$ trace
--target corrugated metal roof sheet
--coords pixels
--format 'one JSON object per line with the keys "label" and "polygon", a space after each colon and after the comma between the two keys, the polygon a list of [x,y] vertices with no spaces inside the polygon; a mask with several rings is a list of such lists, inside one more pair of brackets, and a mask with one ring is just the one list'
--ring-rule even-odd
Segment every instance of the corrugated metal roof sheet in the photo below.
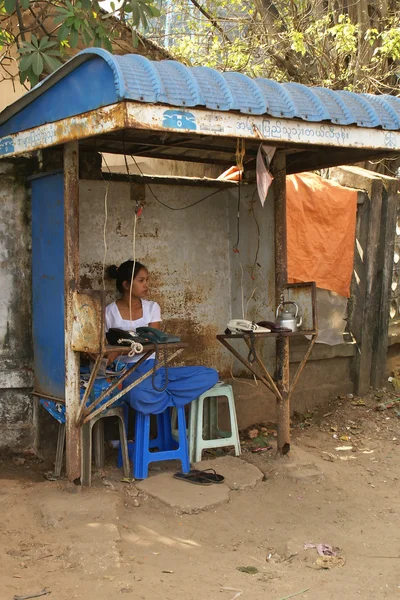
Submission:
{"label": "corrugated metal roof sheet", "polygon": [[[312,122],[331,122],[335,124],[394,130],[400,129],[400,98],[384,95],[357,94],[347,91],[335,91],[319,87],[312,88],[296,83],[280,83],[264,78],[252,79],[242,73],[230,72],[221,73],[208,67],[187,67],[179,62],[167,60],[156,62],[139,55],[115,56],[102,49],[85,49],[20,99],[0,113],[0,125],[4,124],[27,107],[59,82],[74,75],[75,97],[64,112],[61,105],[54,113],[38,121],[47,122],[80,113],[84,110],[92,110],[108,103],[129,100],[147,103],[160,103],[177,107],[202,107],[219,111],[237,111],[249,115],[269,115],[273,117],[289,119],[296,118]],[[81,65],[88,61],[98,62],[100,67],[91,69],[90,78],[104,77],[104,62],[108,65],[110,82],[114,87],[115,94],[95,92],[102,81],[96,81],[97,87],[88,80],[88,73]],[[20,120],[16,119],[11,127],[14,131],[20,127]],[[82,88],[83,100],[79,103],[76,90]],[[35,102],[36,108],[41,110],[42,103]],[[74,104],[80,108],[74,113]]]}

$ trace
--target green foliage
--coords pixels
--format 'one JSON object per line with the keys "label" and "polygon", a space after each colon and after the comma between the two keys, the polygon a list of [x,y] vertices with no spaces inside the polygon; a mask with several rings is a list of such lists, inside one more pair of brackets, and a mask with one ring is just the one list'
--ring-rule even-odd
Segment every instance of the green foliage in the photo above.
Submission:
{"label": "green foliage", "polygon": [[[19,57],[19,76],[22,83],[28,82],[33,87],[43,76],[55,70],[69,57],[70,51],[83,46],[102,47],[112,52],[112,42],[118,36],[121,29],[116,26],[121,22],[131,27],[135,41],[137,41],[136,30],[146,31],[149,27],[150,20],[160,15],[155,0],[125,0],[117,7],[111,2],[111,12],[103,12],[97,0],[48,0],[44,2],[34,3],[29,0],[0,0],[0,48],[6,52],[2,56],[10,59],[16,47]],[[3,79],[13,77],[2,63],[0,63],[7,75]]]}
{"label": "green foliage", "polygon": [[23,83],[27,78],[32,86],[37,84],[40,76],[46,67],[51,71],[57,69],[61,64],[60,60],[61,54],[59,50],[55,49],[57,45],[56,42],[50,42],[48,36],[44,36],[39,41],[33,33],[31,36],[31,42],[24,41],[21,45],[19,52],[21,56],[20,61],[20,79]]}
{"label": "green foliage", "polygon": [[59,66],[77,47],[94,46],[111,50],[113,41],[120,35],[117,25],[123,23],[131,29],[133,46],[139,45],[138,31],[165,46],[178,58],[188,64],[210,66],[222,71],[235,70],[254,76],[268,77],[280,81],[297,81],[305,84],[368,92],[397,92],[398,77],[400,72],[400,11],[395,10],[393,0],[354,0],[350,3],[346,0],[278,0],[269,3],[264,0],[124,0],[120,3],[111,1],[109,12],[102,11],[97,0],[0,0],[0,46],[3,58],[0,63],[4,70],[4,56],[11,61],[16,47],[19,57],[20,79],[32,85]]}
{"label": "green foliage", "polygon": [[[400,11],[395,9],[392,0],[380,0],[374,3],[364,0],[355,0],[349,4],[346,0],[325,1],[317,0],[276,0],[272,3],[261,0],[204,0],[198,3],[206,10],[206,15],[193,5],[192,0],[176,0],[167,4],[161,19],[154,22],[152,32],[153,39],[164,42],[177,57],[189,64],[210,66],[222,71],[239,70],[251,76],[264,76],[280,81],[295,81],[310,85],[320,85],[331,88],[370,92],[397,92],[397,74],[400,70]],[[169,35],[165,41],[166,21]]]}

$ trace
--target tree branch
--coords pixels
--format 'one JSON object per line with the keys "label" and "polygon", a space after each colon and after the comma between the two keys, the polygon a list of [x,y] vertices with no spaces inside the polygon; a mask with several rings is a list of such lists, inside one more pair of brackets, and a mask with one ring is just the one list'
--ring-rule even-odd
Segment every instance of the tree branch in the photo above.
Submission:
{"label": "tree branch", "polygon": [[29,10],[30,12],[34,18],[34,22],[31,25],[38,23],[38,25],[42,30],[46,36],[50,37],[50,35],[44,26],[43,12],[42,14],[37,16],[33,10],[31,6],[30,5]]}
{"label": "tree branch", "polygon": [[26,41],[25,34],[24,35],[25,30],[25,26],[24,25],[20,7],[19,2],[19,0],[16,0],[16,5],[15,3],[16,9],[16,13],[17,15],[20,32],[21,39],[24,43]]}
{"label": "tree branch", "polygon": [[223,39],[226,43],[231,44],[231,40],[227,37],[223,29],[212,15],[207,12],[197,1],[198,0],[190,0],[191,3],[210,21],[214,27],[221,35]]}

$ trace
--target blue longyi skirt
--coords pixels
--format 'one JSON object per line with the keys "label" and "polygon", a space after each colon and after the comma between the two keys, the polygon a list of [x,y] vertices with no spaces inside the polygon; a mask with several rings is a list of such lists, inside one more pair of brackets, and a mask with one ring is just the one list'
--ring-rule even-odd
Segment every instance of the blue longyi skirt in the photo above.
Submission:
{"label": "blue longyi skirt", "polygon": [[[219,378],[217,371],[211,368],[200,366],[186,366],[182,367],[169,367],[167,388],[163,391],[157,391],[153,386],[153,376],[151,375],[128,393],[125,397],[133,409],[146,414],[155,414],[162,413],[167,407],[172,405],[178,407],[183,406],[191,402],[216,384]],[[155,363],[154,359],[149,359],[139,366],[136,371],[123,382],[125,388],[131,383],[153,368]],[[166,382],[166,369],[162,366],[155,374],[154,384],[159,389],[163,389]]]}

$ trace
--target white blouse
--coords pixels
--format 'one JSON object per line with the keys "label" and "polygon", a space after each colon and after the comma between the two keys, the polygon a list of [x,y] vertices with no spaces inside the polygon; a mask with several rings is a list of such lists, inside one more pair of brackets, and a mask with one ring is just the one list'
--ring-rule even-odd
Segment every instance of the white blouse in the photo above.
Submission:
{"label": "white blouse", "polygon": [[[161,312],[159,304],[153,301],[141,299],[143,315],[140,319],[130,321],[122,318],[116,302],[111,303],[106,307],[105,314],[105,330],[107,333],[110,328],[117,328],[126,331],[135,331],[139,327],[147,326],[152,323],[161,321]],[[129,363],[136,362],[141,358],[142,354],[138,354],[133,357],[123,356],[119,358],[120,362]],[[154,358],[154,355],[150,355],[149,359]]]}

